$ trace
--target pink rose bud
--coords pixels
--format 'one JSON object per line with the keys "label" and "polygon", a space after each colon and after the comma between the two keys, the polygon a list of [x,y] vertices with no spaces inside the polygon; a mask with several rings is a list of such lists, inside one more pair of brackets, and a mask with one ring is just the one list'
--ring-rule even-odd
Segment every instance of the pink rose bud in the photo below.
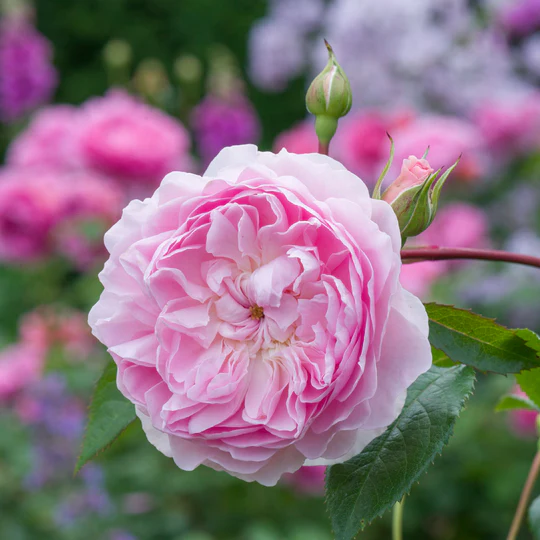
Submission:
{"label": "pink rose bud", "polygon": [[436,213],[440,192],[444,183],[457,164],[457,162],[451,167],[439,178],[440,170],[434,172],[426,159],[421,159],[410,155],[408,159],[404,159],[400,175],[387,189],[383,194],[382,199],[391,205],[398,219],[403,242],[410,236],[416,236],[425,231],[432,222]]}
{"label": "pink rose bud", "polygon": [[390,185],[383,195],[383,200],[391,204],[401,195],[403,191],[413,187],[420,186],[434,171],[426,159],[421,159],[410,155],[408,159],[404,159],[400,174],[396,180]]}

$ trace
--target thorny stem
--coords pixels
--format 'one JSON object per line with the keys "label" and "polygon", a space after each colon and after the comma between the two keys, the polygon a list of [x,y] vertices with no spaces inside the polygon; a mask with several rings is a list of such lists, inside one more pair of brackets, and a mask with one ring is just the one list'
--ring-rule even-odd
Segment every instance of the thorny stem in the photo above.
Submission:
{"label": "thorny stem", "polygon": [[507,537],[507,540],[515,540],[519,532],[531,493],[540,469],[540,450],[536,454],[523,489],[520,498],[510,530]]}
{"label": "thorny stem", "polygon": [[520,264],[540,268],[540,258],[532,256],[520,254],[497,250],[462,248],[434,247],[427,247],[423,248],[418,248],[404,249],[400,252],[403,263],[411,263],[429,260],[441,260],[464,259],[485,260],[496,261]]}

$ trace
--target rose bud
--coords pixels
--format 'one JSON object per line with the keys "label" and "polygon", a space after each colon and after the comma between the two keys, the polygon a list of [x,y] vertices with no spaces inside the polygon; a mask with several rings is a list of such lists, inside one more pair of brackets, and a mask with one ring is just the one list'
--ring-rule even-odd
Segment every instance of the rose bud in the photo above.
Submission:
{"label": "rose bud", "polygon": [[336,131],[339,118],[346,115],[350,111],[352,103],[352,94],[348,78],[339,64],[331,47],[325,40],[329,56],[328,62],[325,68],[312,82],[306,94],[306,104],[308,111],[316,117],[315,129],[320,144],[327,148]]}
{"label": "rose bud", "polygon": [[425,158],[420,159],[414,156],[404,160],[399,176],[386,190],[383,194],[382,199],[391,205],[398,219],[403,242],[409,237],[418,235],[427,229],[434,219],[436,212],[441,189],[449,175],[456,166],[457,162],[439,177],[440,170],[434,171]]}

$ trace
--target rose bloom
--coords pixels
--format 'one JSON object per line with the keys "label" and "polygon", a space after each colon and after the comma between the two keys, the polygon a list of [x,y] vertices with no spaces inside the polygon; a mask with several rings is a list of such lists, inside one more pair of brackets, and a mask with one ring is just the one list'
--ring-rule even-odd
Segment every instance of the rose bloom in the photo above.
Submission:
{"label": "rose bloom", "polygon": [[72,169],[79,165],[78,154],[78,149],[75,143],[78,124],[78,109],[70,106],[62,105],[58,106],[51,106],[43,109],[34,115],[29,125],[11,144],[7,152],[7,164],[25,167],[40,167],[64,170]]}
{"label": "rose bloom", "polygon": [[35,259],[47,254],[50,250],[49,233],[56,222],[61,211],[63,198],[63,184],[53,172],[31,171],[7,168],[0,171],[0,259],[10,261],[26,261]]}
{"label": "rose bloom", "polygon": [[383,432],[402,410],[408,386],[431,365],[427,318],[423,304],[399,285],[401,240],[396,217],[388,203],[372,199],[362,181],[328,156],[259,152],[253,145],[225,148],[213,161],[203,177],[181,172],[168,174],[151,199],[130,202],[119,222],[106,234],[105,243],[111,255],[99,277],[105,289],[88,317],[95,336],[105,344],[118,366],[118,387],[134,403],[149,441],[184,470],[192,470],[202,464],[246,480],[273,486],[285,472],[293,472],[303,465],[325,465],[343,461],[360,452],[368,442]]}
{"label": "rose bloom", "polygon": [[149,106],[121,91],[113,91],[102,97],[89,100],[82,106],[80,122],[83,127],[80,133],[78,143],[82,161],[89,168],[125,181],[139,180],[149,183],[158,182],[165,173],[176,168],[184,169],[187,164],[192,165],[188,156],[189,136],[181,123],[157,109]]}

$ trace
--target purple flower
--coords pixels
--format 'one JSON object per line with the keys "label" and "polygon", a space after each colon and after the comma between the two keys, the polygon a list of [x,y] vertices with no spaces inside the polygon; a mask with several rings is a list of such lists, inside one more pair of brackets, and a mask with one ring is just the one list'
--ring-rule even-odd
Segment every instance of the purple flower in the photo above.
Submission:
{"label": "purple flower", "polygon": [[208,95],[195,109],[193,114],[192,123],[199,152],[204,163],[208,164],[219,152],[223,148],[227,146],[238,145],[257,142],[260,130],[259,120],[250,102],[242,96],[238,94],[228,99]]}
{"label": "purple flower", "polygon": [[50,99],[57,84],[57,74],[51,62],[52,54],[52,49],[48,40],[26,21],[19,17],[11,17],[0,21],[0,72],[2,76],[0,80],[0,120],[10,122],[17,120],[25,114]]}

